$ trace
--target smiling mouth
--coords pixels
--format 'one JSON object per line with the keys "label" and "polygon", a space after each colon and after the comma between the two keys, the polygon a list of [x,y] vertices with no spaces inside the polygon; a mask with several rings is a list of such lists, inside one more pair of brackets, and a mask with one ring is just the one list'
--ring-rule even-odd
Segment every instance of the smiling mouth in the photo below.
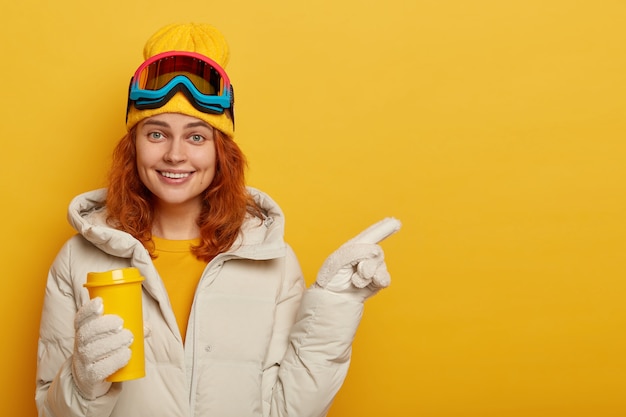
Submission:
{"label": "smiling mouth", "polygon": [[175,173],[163,171],[159,171],[160,175],[161,175],[167,178],[174,179],[180,179],[189,177],[192,174],[188,172],[184,173]]}

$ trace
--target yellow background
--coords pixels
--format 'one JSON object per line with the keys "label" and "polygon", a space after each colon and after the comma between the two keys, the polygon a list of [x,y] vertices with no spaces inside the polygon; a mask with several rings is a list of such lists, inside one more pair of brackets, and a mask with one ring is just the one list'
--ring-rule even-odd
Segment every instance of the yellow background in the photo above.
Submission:
{"label": "yellow background", "polygon": [[403,220],[403,230],[384,243],[393,285],[369,302],[355,342],[352,368],[330,416],[525,417],[626,416],[626,142],[626,5],[625,1],[500,0],[336,0],[300,1],[114,0],[94,2],[79,0],[4,1],[0,15],[2,196],[2,289],[0,296],[2,381],[0,416],[34,416],[36,338],[47,269],[60,246],[72,233],[65,220],[66,206],[73,195],[103,185],[112,147],[123,134],[127,86],[146,39],[156,29],[170,22],[200,21],[213,23],[225,33],[233,53],[228,69],[236,89],[237,138],[250,160],[249,183],[267,191],[281,204],[287,215],[287,238],[296,249],[309,283],[326,255],[359,230],[387,215]]}

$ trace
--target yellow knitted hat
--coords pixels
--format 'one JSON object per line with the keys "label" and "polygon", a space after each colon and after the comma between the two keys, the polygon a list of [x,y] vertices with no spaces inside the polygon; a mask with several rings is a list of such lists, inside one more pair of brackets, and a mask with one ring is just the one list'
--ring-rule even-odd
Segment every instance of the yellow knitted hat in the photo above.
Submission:
{"label": "yellow knitted hat", "polygon": [[[170,51],[182,51],[199,53],[213,60],[223,68],[227,65],[229,58],[229,47],[223,35],[215,28],[207,24],[187,23],[189,24],[170,24],[160,29],[149,38],[145,45],[143,54],[145,60],[160,53]],[[164,106],[154,109],[140,110],[131,105],[128,114],[126,123],[128,131],[141,120],[156,115],[166,113],[179,113],[195,117],[204,121],[232,138],[234,134],[234,126],[233,121],[226,112],[222,114],[213,114],[201,112],[191,105],[183,93],[177,92]]]}

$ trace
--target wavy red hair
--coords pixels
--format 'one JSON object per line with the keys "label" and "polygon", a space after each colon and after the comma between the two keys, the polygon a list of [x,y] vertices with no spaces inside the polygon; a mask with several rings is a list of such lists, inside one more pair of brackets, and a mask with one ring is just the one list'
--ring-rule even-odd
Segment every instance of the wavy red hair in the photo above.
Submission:
{"label": "wavy red hair", "polygon": [[[207,262],[218,254],[227,250],[234,244],[247,213],[262,218],[261,210],[247,191],[245,184],[245,170],[247,166],[245,155],[233,140],[215,128],[214,137],[217,159],[215,176],[203,195],[203,204],[197,223],[200,229],[200,245],[191,249],[196,257]],[[139,179],[136,161],[136,128],[132,128],[120,141],[114,149],[109,178],[109,183],[106,204],[108,212],[108,220],[111,225],[130,234],[143,243],[152,255],[154,250],[151,233],[154,217],[153,195]]]}

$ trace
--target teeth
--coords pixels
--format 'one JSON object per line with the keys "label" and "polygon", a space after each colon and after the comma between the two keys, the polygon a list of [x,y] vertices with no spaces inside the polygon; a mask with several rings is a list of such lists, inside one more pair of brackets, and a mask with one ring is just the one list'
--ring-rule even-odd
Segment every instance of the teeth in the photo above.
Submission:
{"label": "teeth", "polygon": [[189,173],[177,173],[165,172],[161,172],[161,175],[168,178],[177,179],[185,178],[189,176]]}

